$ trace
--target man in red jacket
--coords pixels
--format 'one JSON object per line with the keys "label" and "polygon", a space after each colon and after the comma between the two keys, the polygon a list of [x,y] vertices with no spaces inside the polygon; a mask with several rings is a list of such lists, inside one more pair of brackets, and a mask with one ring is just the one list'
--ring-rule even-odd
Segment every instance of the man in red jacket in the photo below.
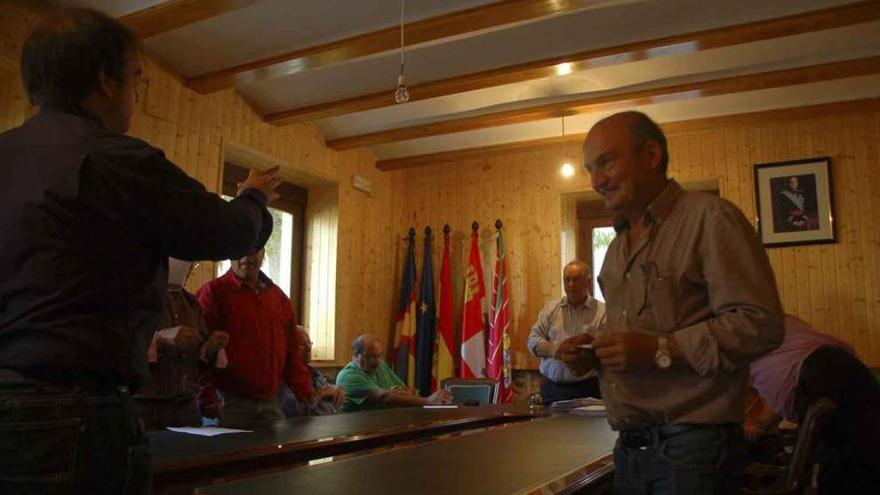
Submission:
{"label": "man in red jacket", "polygon": [[229,362],[225,369],[215,370],[214,381],[223,401],[223,411],[220,425],[232,427],[250,427],[285,418],[277,395],[283,380],[299,399],[310,401],[313,395],[310,374],[302,359],[300,349],[301,345],[290,300],[260,269],[266,252],[262,248],[249,255],[231,262],[231,268],[226,274],[205,284],[198,292],[197,297],[204,314],[207,326],[210,332],[222,331],[228,333],[229,339],[226,349]]}

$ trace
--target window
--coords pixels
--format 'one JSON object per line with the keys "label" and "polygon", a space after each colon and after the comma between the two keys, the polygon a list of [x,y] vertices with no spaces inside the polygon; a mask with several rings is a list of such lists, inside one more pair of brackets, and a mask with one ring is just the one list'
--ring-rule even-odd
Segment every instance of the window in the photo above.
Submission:
{"label": "window", "polygon": [[[238,184],[247,178],[248,168],[261,169],[280,164],[287,173],[294,174],[299,185],[288,182],[282,183],[277,190],[281,198],[274,201],[269,209],[274,219],[273,235],[267,243],[263,269],[290,297],[298,323],[307,327],[313,344],[312,351],[313,362],[335,360],[336,275],[338,220],[338,183],[291,164],[284,164],[275,158],[226,140],[223,145],[225,161],[223,175],[223,193],[228,196],[235,196]],[[228,269],[229,262],[222,264],[221,269]]]}
{"label": "window", "polygon": [[598,282],[598,276],[601,270],[607,250],[616,235],[614,228],[609,226],[601,226],[591,228],[591,261],[593,276],[593,294],[596,299],[603,301],[605,300]]}
{"label": "window", "polygon": [[614,219],[602,201],[597,199],[577,202],[578,234],[578,240],[577,251],[579,259],[590,265],[592,274],[592,296],[604,302],[604,297],[598,284],[598,279],[607,250],[616,235],[612,225]]}
{"label": "window", "polygon": [[[284,181],[276,190],[281,197],[274,201],[269,209],[273,219],[273,231],[265,247],[265,256],[261,270],[291,299],[297,322],[303,322],[303,312],[302,275],[305,227],[305,209],[309,192],[304,188]],[[249,172],[246,168],[227,162],[224,167],[223,178],[223,197],[229,201],[237,192],[237,185],[245,179]],[[218,276],[224,274],[230,267],[230,260],[217,263]]]}
{"label": "window", "polygon": [[[297,254],[293,244],[295,223],[293,214],[274,208],[268,208],[273,218],[273,232],[265,247],[265,255],[262,270],[292,301],[297,295],[292,292],[292,283],[294,259]],[[230,269],[230,260],[225,260],[218,263],[218,277]],[[223,195],[224,199],[230,200],[233,198]]]}

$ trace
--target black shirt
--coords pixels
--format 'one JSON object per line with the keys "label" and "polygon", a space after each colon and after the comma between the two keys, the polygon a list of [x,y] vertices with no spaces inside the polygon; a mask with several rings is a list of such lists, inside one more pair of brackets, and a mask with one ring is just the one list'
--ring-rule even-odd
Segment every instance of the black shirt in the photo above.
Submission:
{"label": "black shirt", "polygon": [[167,160],[159,150],[138,139],[106,131],[99,120],[82,109],[42,110],[22,126],[0,134],[0,366],[51,383],[100,387],[124,385],[139,386],[147,372],[146,349],[159,322],[167,279],[167,256],[187,260],[239,258],[266,242],[273,224],[262,192],[250,189],[229,203],[212,193]]}

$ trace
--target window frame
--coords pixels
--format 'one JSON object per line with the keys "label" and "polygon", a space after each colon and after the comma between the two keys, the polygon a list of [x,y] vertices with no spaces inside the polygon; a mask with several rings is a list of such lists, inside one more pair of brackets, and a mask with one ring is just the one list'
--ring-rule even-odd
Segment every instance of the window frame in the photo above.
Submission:
{"label": "window frame", "polygon": [[[291,214],[293,218],[293,229],[291,271],[291,301],[298,325],[303,321],[304,296],[303,292],[304,282],[306,208],[308,201],[308,189],[283,180],[276,190],[280,197],[270,203],[269,207]],[[232,197],[236,197],[238,190],[238,184],[244,181],[248,176],[250,169],[227,161],[224,164],[222,180],[222,194]]]}

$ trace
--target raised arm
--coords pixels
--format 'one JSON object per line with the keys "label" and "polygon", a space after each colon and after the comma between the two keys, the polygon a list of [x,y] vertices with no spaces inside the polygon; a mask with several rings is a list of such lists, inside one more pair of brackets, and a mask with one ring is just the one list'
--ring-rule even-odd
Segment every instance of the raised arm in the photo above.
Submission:
{"label": "raised arm", "polygon": [[238,197],[228,202],[210,192],[164,157],[162,152],[132,138],[128,148],[113,154],[97,151],[85,159],[79,174],[79,198],[96,215],[103,215],[146,244],[153,245],[160,254],[186,260],[209,259],[213,260],[232,259],[248,254],[268,239],[272,228],[272,219],[266,208],[267,198],[274,183],[265,177],[250,181],[253,186],[242,190]]}

